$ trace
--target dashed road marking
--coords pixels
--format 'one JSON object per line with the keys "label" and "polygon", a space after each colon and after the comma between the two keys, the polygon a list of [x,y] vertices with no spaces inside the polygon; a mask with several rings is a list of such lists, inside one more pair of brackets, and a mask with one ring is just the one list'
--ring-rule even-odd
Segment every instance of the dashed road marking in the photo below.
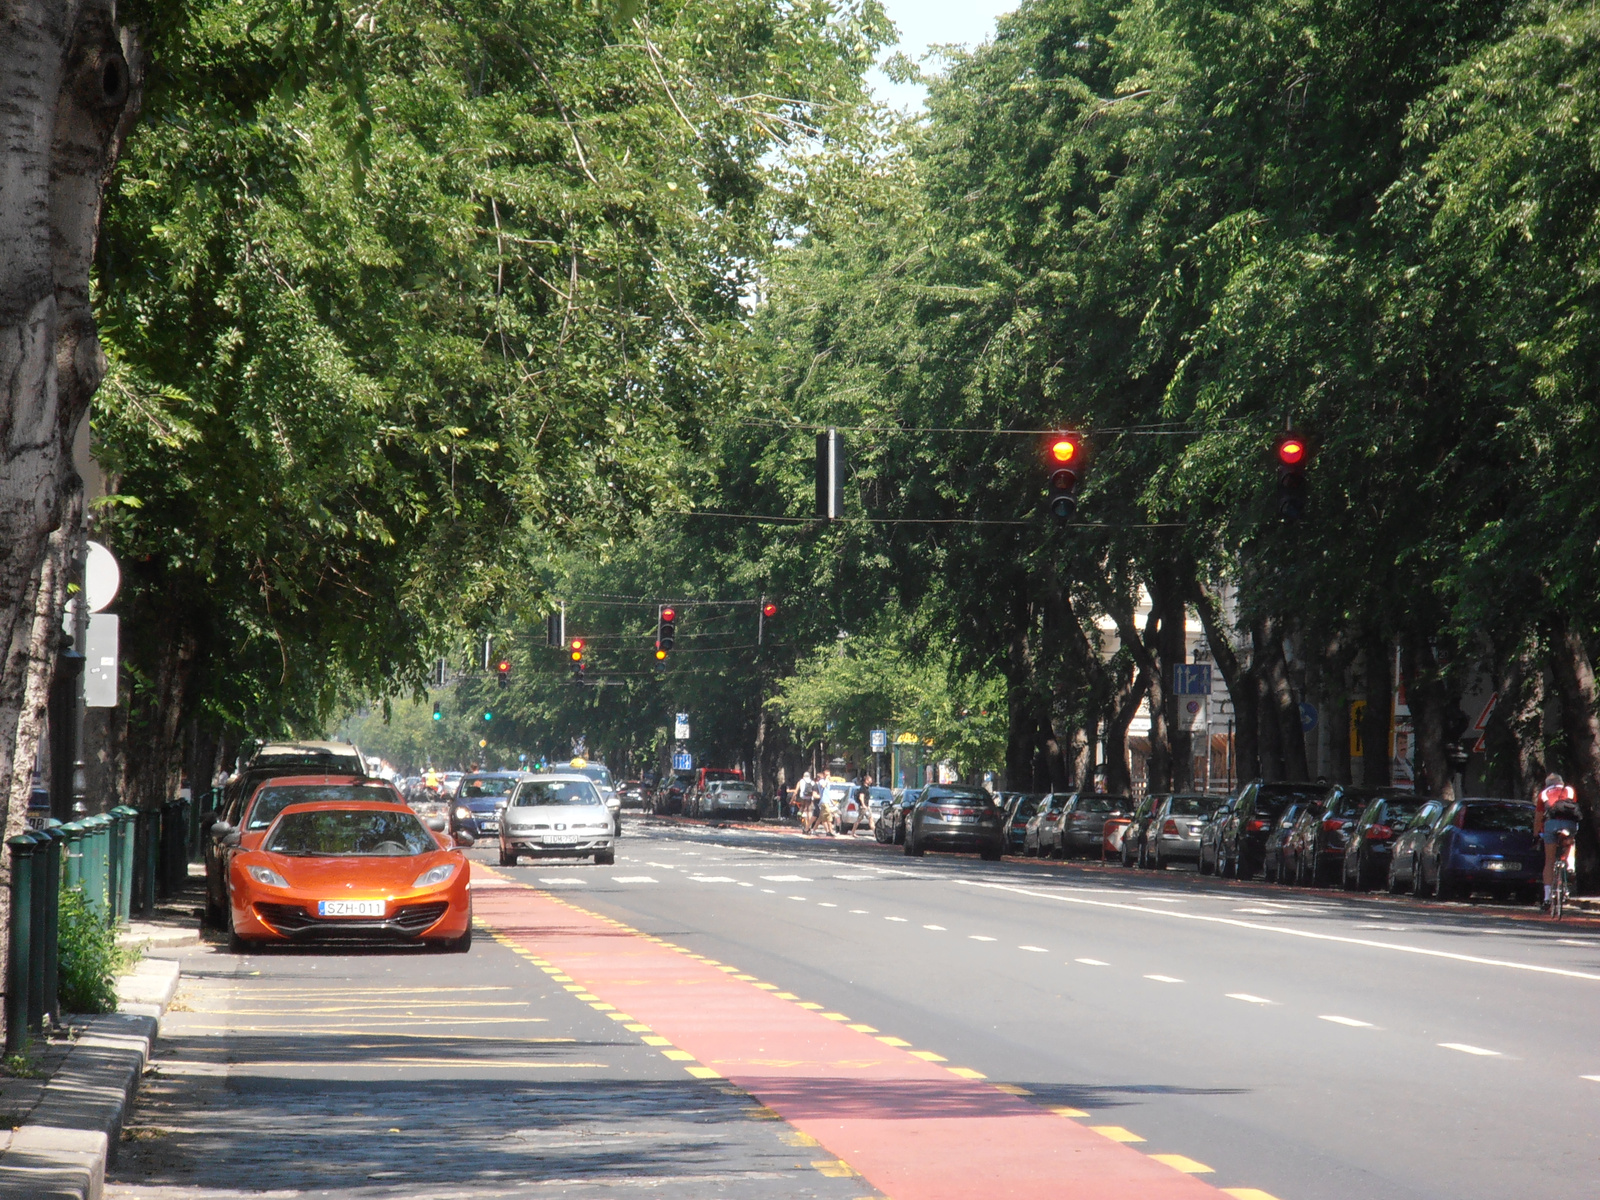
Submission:
{"label": "dashed road marking", "polygon": [[1248,993],[1230,993],[1226,994],[1227,998],[1235,999],[1243,1002],[1261,1005],[1269,1005],[1273,1003],[1271,1000]]}
{"label": "dashed road marking", "polygon": [[613,877],[613,882],[628,884],[635,883],[655,883],[659,882],[655,878],[648,876],[619,876]]}
{"label": "dashed road marking", "polygon": [[1147,1140],[1120,1126],[1112,1125],[1101,1125],[1099,1126],[1088,1126],[1091,1130],[1113,1141],[1124,1143],[1141,1143]]}
{"label": "dashed road marking", "polygon": [[984,942],[993,942],[997,940],[996,938],[984,935],[969,935],[969,939]]}
{"label": "dashed road marking", "polygon": [[1032,945],[1019,945],[1018,949],[1029,952],[1048,953],[1048,949]]}
{"label": "dashed road marking", "polygon": [[819,902],[819,906],[824,907],[835,908],[839,906],[835,903],[829,902]]}
{"label": "dashed road marking", "polygon": [[1320,1015],[1318,1019],[1350,1027],[1360,1027],[1369,1028],[1373,1027],[1371,1023],[1352,1018],[1336,1015]]}
{"label": "dashed road marking", "polygon": [[913,1050],[908,1052],[913,1056],[928,1062],[944,1062],[948,1061],[945,1057],[931,1051],[923,1051]]}
{"label": "dashed road marking", "polygon": [[1467,1044],[1450,1042],[1452,1043],[1437,1043],[1441,1047],[1476,1056],[1501,1056],[1500,1052]]}
{"label": "dashed road marking", "polygon": [[1161,974],[1146,974],[1143,978],[1158,982],[1170,984],[1177,984],[1185,982],[1181,979]]}
{"label": "dashed road marking", "polygon": [[1278,1200],[1275,1196],[1262,1190],[1254,1188],[1225,1188],[1220,1191],[1236,1200]]}
{"label": "dashed road marking", "polygon": [[1148,1157],[1183,1173],[1191,1174],[1214,1173],[1213,1168],[1185,1156],[1177,1154],[1153,1154]]}
{"label": "dashed road marking", "polygon": [[786,883],[795,882],[812,882],[813,878],[792,874],[782,875],[762,876],[761,878],[768,882],[782,882]]}
{"label": "dashed road marking", "polygon": [[936,931],[946,931],[946,927],[935,924],[926,924],[922,926],[925,930]]}
{"label": "dashed road marking", "polygon": [[982,1080],[987,1078],[987,1076],[973,1069],[961,1067],[946,1068],[953,1074],[959,1077],[972,1080]]}
{"label": "dashed road marking", "polygon": [[850,913],[854,915],[870,915],[867,910],[849,910]]}
{"label": "dashed road marking", "polygon": [[887,920],[893,922],[898,922],[903,923],[907,921],[907,919],[899,916],[891,916],[884,918]]}
{"label": "dashed road marking", "polygon": [[1077,958],[1072,961],[1080,964],[1094,966],[1107,966],[1110,964],[1105,961],[1091,958]]}

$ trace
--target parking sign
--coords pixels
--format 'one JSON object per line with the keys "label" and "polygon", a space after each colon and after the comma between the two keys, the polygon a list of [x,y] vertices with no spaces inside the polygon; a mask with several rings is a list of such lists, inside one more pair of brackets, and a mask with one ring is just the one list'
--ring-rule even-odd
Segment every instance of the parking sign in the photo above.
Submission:
{"label": "parking sign", "polygon": [[870,749],[876,753],[886,751],[888,743],[887,731],[882,729],[875,729],[870,731]]}

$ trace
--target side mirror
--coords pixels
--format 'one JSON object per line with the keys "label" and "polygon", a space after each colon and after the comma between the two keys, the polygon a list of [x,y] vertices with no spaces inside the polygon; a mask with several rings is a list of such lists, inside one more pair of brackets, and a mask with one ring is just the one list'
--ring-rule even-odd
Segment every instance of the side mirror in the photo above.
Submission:
{"label": "side mirror", "polygon": [[615,797],[611,797],[606,800],[606,806],[611,810],[615,811],[620,809],[621,805],[621,800]]}
{"label": "side mirror", "polygon": [[468,830],[462,829],[455,833],[454,840],[457,846],[463,848],[469,848],[475,845],[476,839],[474,835]]}
{"label": "side mirror", "polygon": [[509,802],[507,799],[502,798],[496,801],[495,808],[497,812],[506,808]]}
{"label": "side mirror", "polygon": [[430,830],[437,833],[445,832],[447,828],[447,822],[443,816],[433,815],[426,818],[424,822],[425,826]]}
{"label": "side mirror", "polygon": [[229,835],[235,832],[234,827],[223,821],[217,820],[210,826],[210,833],[213,839],[220,843]]}

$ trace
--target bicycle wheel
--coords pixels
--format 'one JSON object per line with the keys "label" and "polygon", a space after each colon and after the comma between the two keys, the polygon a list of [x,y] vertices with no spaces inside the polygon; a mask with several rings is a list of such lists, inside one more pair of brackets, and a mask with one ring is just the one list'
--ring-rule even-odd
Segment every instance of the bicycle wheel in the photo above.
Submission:
{"label": "bicycle wheel", "polygon": [[1563,913],[1567,891],[1567,871],[1565,860],[1561,859],[1557,861],[1552,896],[1551,912],[1553,920],[1559,921]]}

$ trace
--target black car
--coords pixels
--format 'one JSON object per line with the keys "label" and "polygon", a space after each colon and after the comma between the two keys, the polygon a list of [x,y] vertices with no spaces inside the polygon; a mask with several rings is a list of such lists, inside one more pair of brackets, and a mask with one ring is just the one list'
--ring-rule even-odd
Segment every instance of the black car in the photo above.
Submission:
{"label": "black car", "polygon": [[1006,842],[1006,849],[1009,854],[1020,855],[1024,852],[1028,822],[1046,797],[1042,794],[1015,794],[1005,822]]}
{"label": "black car", "polygon": [[922,788],[908,787],[900,790],[898,796],[881,812],[878,824],[882,827],[882,833],[876,826],[874,831],[877,840],[890,844],[904,844],[908,816],[920,797]]}
{"label": "black car", "polygon": [[1303,783],[1264,783],[1257,781],[1246,786],[1241,792],[1218,838],[1217,863],[1218,874],[1224,877],[1251,878],[1260,870],[1265,856],[1266,841],[1289,806],[1297,802],[1314,802],[1326,792],[1326,786]]}
{"label": "black car", "polygon": [[1390,856],[1387,889],[1391,894],[1406,891],[1418,896],[1422,896],[1421,852],[1435,831],[1446,808],[1445,802],[1430,799],[1397,831]]}
{"label": "black car", "polygon": [[1286,871],[1291,882],[1299,886],[1327,886],[1339,876],[1351,831],[1358,819],[1377,791],[1340,783],[1331,788],[1320,803],[1306,806],[1299,816],[1286,848]]}
{"label": "black car", "polygon": [[1263,877],[1280,884],[1288,883],[1290,876],[1290,865],[1289,842],[1301,814],[1310,809],[1320,809],[1320,802],[1301,800],[1289,805],[1270,832],[1265,845],[1263,857]]}
{"label": "black car", "polygon": [[1200,831],[1197,861],[1199,874],[1211,874],[1219,870],[1220,856],[1219,850],[1222,833],[1226,828],[1237,800],[1237,796],[1228,796],[1212,811]]}
{"label": "black car", "polygon": [[450,825],[452,834],[466,832],[476,839],[499,834],[500,811],[509,801],[519,779],[526,777],[522,772],[475,772],[462,777],[452,804]]}
{"label": "black car", "polygon": [[904,851],[908,856],[921,856],[929,849],[977,851],[985,860],[996,861],[1002,857],[1005,841],[1001,812],[988,792],[981,788],[952,784],[932,784],[923,789],[918,800],[906,817]]}
{"label": "black car", "polygon": [[1373,890],[1386,882],[1394,840],[1398,830],[1423,807],[1428,798],[1404,789],[1380,789],[1355,823],[1341,869],[1341,884],[1345,891]]}

